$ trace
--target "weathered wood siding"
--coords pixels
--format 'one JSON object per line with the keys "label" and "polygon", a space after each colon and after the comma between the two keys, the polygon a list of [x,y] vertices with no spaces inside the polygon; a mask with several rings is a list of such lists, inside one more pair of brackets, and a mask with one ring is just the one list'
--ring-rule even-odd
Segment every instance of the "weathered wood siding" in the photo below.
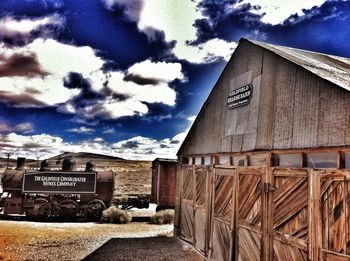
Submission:
{"label": "weathered wood siding", "polygon": [[[247,41],[241,41],[209,97],[205,103],[181,149],[179,154],[197,154],[250,151],[261,149],[265,150],[278,149],[291,149],[350,145],[350,92],[327,81],[315,75],[301,67],[265,49]],[[233,109],[227,110],[227,98],[230,91],[249,83],[253,85],[253,95],[249,104]]]}

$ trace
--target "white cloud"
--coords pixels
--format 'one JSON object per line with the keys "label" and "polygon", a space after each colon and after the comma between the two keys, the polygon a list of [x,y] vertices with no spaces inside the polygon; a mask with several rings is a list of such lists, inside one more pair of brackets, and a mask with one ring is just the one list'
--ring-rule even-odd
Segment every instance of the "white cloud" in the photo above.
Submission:
{"label": "white cloud", "polygon": [[176,158],[177,151],[180,146],[182,141],[185,136],[184,134],[179,134],[171,138],[167,138],[162,140],[158,140],[147,137],[138,136],[122,141],[113,144],[112,147],[121,157],[129,159],[134,159],[153,160],[158,157],[165,158]]}
{"label": "white cloud", "polygon": [[165,82],[170,82],[176,79],[183,80],[184,76],[182,72],[181,71],[182,67],[180,63],[155,62],[153,62],[149,60],[145,60],[145,61],[140,62],[133,65],[128,69],[128,74],[131,74],[138,75],[145,78],[152,78]]}
{"label": "white cloud", "polygon": [[[83,47],[79,47],[61,43],[55,40],[50,39],[48,40],[38,39],[23,47],[10,49],[5,48],[0,51],[0,56],[9,57],[15,54],[35,54],[39,64],[43,71],[47,72],[49,75],[45,77],[40,76],[28,79],[27,77],[0,77],[0,91],[4,91],[9,96],[23,95],[30,87],[31,91],[30,96],[44,105],[51,106],[66,102],[81,92],[77,89],[68,89],[63,86],[63,78],[70,72],[78,72],[85,77],[89,77],[93,73],[101,68],[104,62],[101,58],[96,56],[94,50],[87,46]],[[34,103],[24,107],[36,107],[39,105]],[[21,103],[16,105],[20,107]]]}
{"label": "white cloud", "polygon": [[87,127],[82,126],[78,128],[67,129],[66,131],[74,133],[77,133],[90,134],[94,132],[95,132],[95,130],[91,128],[87,128]]}
{"label": "white cloud", "polygon": [[52,136],[47,134],[33,135],[22,135],[12,132],[11,134],[5,135],[0,136],[0,140],[1,144],[0,151],[5,152],[11,152],[13,156],[17,157],[22,156],[29,158],[42,157],[40,158],[52,156],[59,153],[57,152],[64,148],[66,144],[63,144],[62,138],[56,136]]}
{"label": "white cloud", "polygon": [[22,122],[24,123],[17,124],[14,128],[14,130],[22,133],[26,134],[30,133],[34,131],[34,127],[32,123],[28,122]]}
{"label": "white cloud", "polygon": [[176,158],[177,151],[186,135],[187,132],[183,132],[174,136],[175,137],[158,140],[148,137],[137,136],[129,139],[117,142],[113,144],[109,144],[99,137],[75,143],[65,141],[60,137],[47,134],[33,135],[23,135],[12,133],[5,135],[0,135],[0,144],[1,142],[0,152],[4,153],[10,151],[14,157],[23,156],[29,158],[34,158],[39,157],[42,159],[51,157],[67,151],[72,152],[88,152],[114,156],[135,160],[153,160],[158,157],[167,158]]}
{"label": "white cloud", "polygon": [[108,85],[111,89],[117,93],[126,94],[131,96],[133,101],[154,103],[157,102],[172,106],[175,104],[176,94],[174,90],[170,88],[167,84],[163,83],[156,85],[139,85],[132,82],[125,82],[123,78],[125,78],[123,74],[119,72],[110,73],[110,78],[108,79],[109,83]]}
{"label": "white cloud", "polygon": [[[125,116],[144,115],[148,112],[148,106],[143,102],[152,103],[162,103],[166,105],[173,106],[175,105],[176,97],[176,92],[167,84],[177,78],[183,79],[184,77],[181,72],[181,66],[175,65],[176,70],[173,74],[169,73],[162,76],[155,72],[153,77],[151,72],[142,70],[145,63],[140,63],[140,64],[130,67],[132,72],[140,74],[144,77],[154,78],[161,77],[161,82],[154,85],[152,84],[140,85],[130,81],[125,81],[125,74],[119,71],[109,72],[107,78],[104,79],[100,76],[94,78],[94,83],[91,87],[97,92],[101,92],[104,88],[103,83],[108,79],[108,86],[113,92],[113,93],[123,97],[122,99],[113,96],[105,96],[105,98],[83,108],[80,108],[78,112],[88,118],[93,118],[98,116],[104,118],[117,118]],[[61,110],[64,111],[73,110],[67,105]],[[151,66],[158,66],[158,62],[154,64],[146,62]],[[170,67],[174,66],[171,63],[167,63]]]}
{"label": "white cloud", "polygon": [[11,131],[12,129],[8,124],[4,122],[0,122],[0,133],[6,133]]}
{"label": "white cloud", "polygon": [[231,56],[236,45],[233,41],[231,43],[221,39],[214,39],[197,46],[192,46],[186,43],[197,38],[197,30],[193,25],[196,20],[203,17],[197,7],[198,1],[161,0],[143,1],[136,1],[141,3],[140,8],[136,12],[130,12],[135,1],[115,0],[104,0],[107,7],[111,10],[115,4],[124,7],[124,13],[132,21],[137,23],[139,30],[145,33],[150,40],[156,39],[157,31],[164,32],[166,42],[176,41],[176,45],[173,49],[173,53],[180,59],[186,60],[192,63],[211,63],[223,57],[226,61]]}
{"label": "white cloud", "polygon": [[259,14],[266,14],[262,17],[261,21],[268,24],[276,25],[281,23],[291,15],[295,14],[302,15],[304,14],[302,10],[305,9],[310,9],[314,6],[321,6],[327,0],[307,0],[309,1],[299,0],[290,1],[282,0],[245,0],[236,5],[232,7],[234,8],[241,5],[249,3],[253,5],[258,5],[262,8],[259,10],[250,11]]}
{"label": "white cloud", "polygon": [[102,132],[105,134],[112,134],[116,133],[115,129],[113,128],[109,128],[105,130]]}
{"label": "white cloud", "polygon": [[95,142],[100,142],[98,143],[104,142],[104,139],[100,137],[97,137],[92,140]]}
{"label": "white cloud", "polygon": [[196,46],[186,46],[186,48],[182,48],[177,50],[175,54],[179,57],[178,58],[187,60],[193,63],[209,63],[217,61],[219,58],[223,58],[224,60],[228,61],[232,55],[237,45],[235,42],[228,42],[224,40],[218,38],[214,38]]}
{"label": "white cloud", "polygon": [[13,17],[9,16],[4,17],[0,19],[0,36],[4,36],[11,37],[16,35],[17,34],[27,34],[33,31],[38,29],[43,26],[51,25],[61,26],[64,22],[63,18],[56,14],[54,15],[53,15],[36,19],[26,19],[28,18],[20,19],[14,19]]}
{"label": "white cloud", "polygon": [[[52,39],[46,40],[38,39],[24,47],[12,49],[6,48],[0,51],[0,56],[9,57],[15,54],[34,54],[41,70],[47,72],[47,76],[40,76],[28,78],[23,76],[7,77],[0,77],[0,90],[3,94],[17,102],[13,106],[22,107],[39,107],[59,105],[58,112],[76,114],[89,118],[102,116],[104,118],[117,118],[125,116],[132,116],[136,114],[143,115],[148,112],[148,106],[142,102],[153,103],[162,103],[171,106],[175,105],[176,93],[168,84],[175,79],[184,80],[181,63],[152,62],[148,60],[135,64],[129,68],[126,73],[119,71],[104,73],[101,68],[105,62],[96,55],[94,50],[88,46],[80,47],[64,44]],[[63,84],[63,79],[71,72],[77,72],[90,82],[93,90],[99,93],[103,92],[105,82],[108,81],[108,86],[116,95],[107,95],[103,93],[103,97],[84,107],[76,107],[73,100],[81,91],[80,89],[68,89]],[[143,78],[157,79],[154,84],[141,85],[125,79],[126,74],[134,74]]]}
{"label": "white cloud", "polygon": [[196,117],[196,115],[194,115],[189,117],[186,119],[192,123],[195,121]]}
{"label": "white cloud", "polygon": [[21,133],[26,134],[30,133],[34,131],[34,127],[32,123],[28,122],[23,122],[18,124],[14,126],[11,126],[5,122],[0,122],[0,133],[9,133],[13,131],[16,131]]}

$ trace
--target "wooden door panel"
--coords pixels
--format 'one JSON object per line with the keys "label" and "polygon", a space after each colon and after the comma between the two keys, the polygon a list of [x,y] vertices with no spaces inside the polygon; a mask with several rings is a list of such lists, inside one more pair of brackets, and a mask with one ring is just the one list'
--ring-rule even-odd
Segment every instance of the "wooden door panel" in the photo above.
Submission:
{"label": "wooden door panel", "polygon": [[212,211],[213,217],[212,222],[211,251],[211,259],[222,261],[231,260],[233,248],[233,225],[234,215],[235,193],[236,184],[235,181],[235,169],[215,169],[215,172],[213,188],[214,191]]}

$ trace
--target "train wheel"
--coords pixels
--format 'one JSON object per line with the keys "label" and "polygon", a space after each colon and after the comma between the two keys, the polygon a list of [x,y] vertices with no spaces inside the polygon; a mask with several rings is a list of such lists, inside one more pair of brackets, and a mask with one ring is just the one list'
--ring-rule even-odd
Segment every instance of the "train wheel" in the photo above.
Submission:
{"label": "train wheel", "polygon": [[42,198],[39,198],[34,200],[32,207],[28,212],[27,215],[28,217],[34,220],[43,220],[48,218],[50,214],[51,210],[51,208],[50,204],[46,199]]}
{"label": "train wheel", "polygon": [[78,211],[79,207],[78,203],[72,200],[68,199],[64,200],[60,203],[60,217],[64,218],[65,219],[75,219],[77,216]]}
{"label": "train wheel", "polygon": [[88,203],[85,210],[85,216],[90,220],[95,221],[99,221],[100,218],[102,214],[102,211],[106,209],[104,202],[98,199],[94,199],[89,202]]}

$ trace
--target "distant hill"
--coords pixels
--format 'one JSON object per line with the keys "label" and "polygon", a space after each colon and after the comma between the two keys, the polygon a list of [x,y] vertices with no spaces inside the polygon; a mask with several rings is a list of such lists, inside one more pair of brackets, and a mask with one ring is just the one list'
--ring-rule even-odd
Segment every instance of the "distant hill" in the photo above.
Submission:
{"label": "distant hill", "polygon": [[88,159],[93,160],[93,159],[102,160],[124,161],[125,159],[118,157],[111,156],[107,155],[99,154],[84,152],[72,153],[74,152],[65,152],[63,153],[58,155],[47,159],[48,160],[62,160],[68,158],[73,158],[76,160],[84,159]]}

